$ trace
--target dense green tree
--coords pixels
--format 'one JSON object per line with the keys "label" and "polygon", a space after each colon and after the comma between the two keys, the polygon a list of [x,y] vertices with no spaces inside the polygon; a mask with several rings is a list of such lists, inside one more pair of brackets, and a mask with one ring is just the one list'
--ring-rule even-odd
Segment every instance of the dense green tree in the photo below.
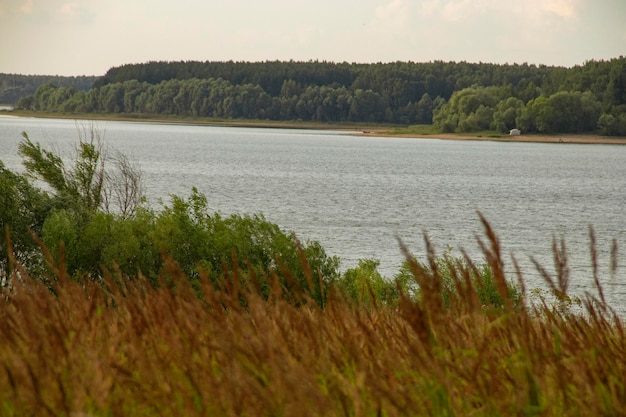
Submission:
{"label": "dense green tree", "polygon": [[544,96],[540,96],[535,99],[528,102],[522,112],[516,120],[517,127],[525,132],[548,131],[550,122],[553,116],[551,112],[551,107],[548,98]]}
{"label": "dense green tree", "polygon": [[119,270],[126,278],[142,274],[156,282],[162,261],[158,247],[154,246],[153,240],[155,219],[154,214],[142,208],[133,217],[125,218],[112,213],[96,212],[87,217],[80,215],[74,211],[62,209],[52,212],[46,219],[41,232],[42,240],[59,263],[62,259],[69,274],[78,279],[97,279],[102,276],[103,268],[110,271]]}
{"label": "dense green tree", "polygon": [[67,113],[83,113],[91,111],[86,104],[86,94],[82,90],[71,95],[67,100],[60,104],[58,108],[60,112]]}
{"label": "dense green tree", "polygon": [[137,99],[140,94],[146,90],[150,86],[146,83],[141,83],[136,80],[130,80],[123,83],[123,88],[122,107],[124,110],[124,112],[131,113],[139,112],[138,111],[136,104]]}
{"label": "dense green tree", "polygon": [[9,74],[0,73],[0,104],[16,104],[22,99],[33,94],[42,86],[48,84],[60,87],[72,87],[78,91],[87,92],[98,78],[94,76],[65,77],[61,76],[37,75],[31,75]]}
{"label": "dense green tree", "polygon": [[549,98],[548,103],[550,110],[550,119],[544,121],[545,128],[541,131],[548,132],[567,132],[576,131],[577,118],[580,114],[580,99],[579,94],[574,94],[567,92],[557,92]]}
{"label": "dense green tree", "polygon": [[570,132],[575,133],[596,130],[603,107],[591,92],[568,92],[562,91],[548,97],[542,96],[530,101],[517,119],[517,124],[520,129],[530,132],[535,131],[545,133]]}
{"label": "dense green tree", "polygon": [[432,123],[434,108],[435,110],[435,105],[431,97],[428,93],[424,93],[420,100],[417,102],[415,110],[415,122],[421,124],[428,124]]}
{"label": "dense green tree", "polygon": [[284,81],[281,87],[279,98],[290,98],[295,96],[297,97],[302,93],[303,89],[301,85],[292,79],[289,79]]}
{"label": "dense green tree", "polygon": [[34,103],[35,105],[35,99],[34,94],[32,94],[22,97],[17,100],[16,101],[15,107],[19,109],[33,110],[35,108]]}
{"label": "dense green tree", "polygon": [[382,97],[377,93],[371,90],[365,90],[357,89],[354,94],[351,104],[349,114],[350,120],[366,122],[381,122],[385,121],[385,112],[387,106]]}
{"label": "dense green tree", "polygon": [[439,108],[435,113],[433,120],[434,124],[445,132],[468,132],[489,129],[492,122],[495,107],[500,100],[506,96],[506,89],[495,87],[486,88],[480,87],[469,87],[454,93],[448,102]]}
{"label": "dense green tree", "polygon": [[[0,161],[0,225],[2,236],[0,240],[0,284],[5,286],[9,271],[9,249],[20,263],[28,263],[34,266],[38,265],[37,246],[29,233],[40,234],[46,217],[55,205],[48,195],[32,185],[25,176],[16,173],[6,168],[2,161]],[[8,247],[9,239],[12,245]]]}
{"label": "dense green tree", "polygon": [[366,306],[371,308],[380,303],[391,305],[396,305],[399,299],[400,291],[407,293],[408,287],[408,281],[403,281],[399,280],[395,281],[389,280],[383,277],[378,270],[380,262],[374,259],[361,259],[356,267],[348,269],[344,272],[338,281],[337,286],[343,297],[352,302],[357,306]]}
{"label": "dense green tree", "polygon": [[621,107],[625,107],[625,109],[621,111],[615,111],[615,114],[609,113],[605,113],[601,115],[598,121],[598,127],[604,135],[613,135],[626,136],[626,105],[622,105]]}
{"label": "dense green tree", "polygon": [[516,121],[519,116],[521,116],[524,106],[523,100],[513,97],[509,97],[508,99],[500,101],[496,107],[490,127],[495,130],[505,133],[517,127]]}
{"label": "dense green tree", "polygon": [[590,91],[586,91],[580,94],[576,93],[577,100],[580,100],[579,106],[580,106],[579,114],[577,118],[577,122],[573,124],[576,128],[576,132],[583,132],[596,130],[598,126],[598,122],[599,118],[602,113],[602,104]]}
{"label": "dense green tree", "polygon": [[604,101],[606,108],[626,104],[626,57],[621,57],[618,59],[610,60],[606,88],[604,95]]}
{"label": "dense green tree", "polygon": [[46,84],[37,89],[34,95],[34,99],[32,103],[33,110],[40,111],[49,111],[49,99],[52,93],[58,88],[52,84]]}
{"label": "dense green tree", "polygon": [[74,210],[83,213],[93,213],[99,211],[110,212],[114,211],[125,217],[132,215],[142,200],[141,181],[141,174],[126,157],[118,152],[108,153],[104,145],[103,133],[93,125],[84,127],[79,131],[80,139],[76,149],[74,165],[68,168],[58,154],[44,148],[38,143],[32,142],[26,132],[22,133],[23,139],[18,146],[18,152],[23,159],[23,163],[29,175],[47,184],[58,199]]}
{"label": "dense green tree", "polygon": [[99,90],[99,108],[103,111],[107,113],[117,113],[124,112],[124,99],[125,91],[123,85],[120,83],[116,83],[114,84],[110,84],[103,88]]}

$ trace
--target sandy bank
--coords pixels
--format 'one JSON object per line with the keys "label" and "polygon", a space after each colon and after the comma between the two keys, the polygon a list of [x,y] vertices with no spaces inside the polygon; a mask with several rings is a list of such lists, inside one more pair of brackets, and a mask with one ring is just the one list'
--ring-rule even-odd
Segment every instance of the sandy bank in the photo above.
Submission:
{"label": "sandy bank", "polygon": [[362,132],[364,135],[369,136],[395,137],[440,139],[451,140],[468,140],[489,141],[512,142],[562,143],[595,144],[615,144],[626,145],[626,137],[617,137],[583,134],[565,134],[551,135],[533,134],[514,136],[504,135],[500,137],[480,136],[469,134],[455,134],[445,133],[428,135],[410,134],[390,134],[383,130],[371,130]]}

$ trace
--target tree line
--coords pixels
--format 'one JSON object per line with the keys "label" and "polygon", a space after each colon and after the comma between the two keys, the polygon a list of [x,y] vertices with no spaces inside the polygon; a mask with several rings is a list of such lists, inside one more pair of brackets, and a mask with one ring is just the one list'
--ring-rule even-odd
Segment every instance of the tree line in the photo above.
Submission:
{"label": "tree line", "polygon": [[60,76],[38,75],[30,75],[10,74],[0,73],[0,104],[16,104],[21,98],[35,93],[39,87],[48,84],[52,84],[61,87],[72,87],[78,91],[87,91],[92,88],[98,77],[94,76]]}
{"label": "tree line", "polygon": [[504,132],[516,127],[526,132],[558,133],[596,131],[609,135],[626,135],[626,57],[603,61],[592,61],[570,68],[523,64],[503,65],[485,63],[449,62],[414,63],[408,62],[361,64],[319,62],[153,62],[113,67],[87,91],[47,84],[18,102],[17,107],[25,110],[76,113],[118,113],[237,119],[290,120],[329,122],[364,122],[410,124],[435,124],[441,131],[456,132],[495,130]]}

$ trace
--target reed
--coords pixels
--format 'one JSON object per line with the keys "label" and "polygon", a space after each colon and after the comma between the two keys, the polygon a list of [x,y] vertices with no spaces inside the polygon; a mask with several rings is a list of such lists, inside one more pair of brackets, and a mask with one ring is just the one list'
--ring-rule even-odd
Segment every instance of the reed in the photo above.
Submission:
{"label": "reed", "polygon": [[[408,255],[414,280],[420,287],[420,299],[401,293],[398,304],[372,303],[365,308],[343,298],[339,289],[331,286],[322,308],[303,291],[297,302],[285,296],[278,277],[263,277],[270,287],[269,295],[261,293],[255,273],[240,270],[235,262],[225,266],[218,281],[204,273],[192,284],[172,259],[168,259],[158,286],[141,277],[130,280],[113,270],[105,274],[101,283],[72,280],[61,264],[54,264],[46,285],[15,264],[10,287],[4,290],[0,303],[0,414],[7,416],[303,416],[614,416],[626,414],[626,340],[622,321],[604,301],[602,295],[583,298],[584,312],[560,309],[547,302],[514,306],[507,290],[498,240],[485,221],[486,241],[482,247],[505,305],[486,309],[477,302],[477,290],[470,279],[477,266],[470,262],[448,265],[457,292],[447,307],[442,301],[443,277],[436,268],[425,268]],[[563,266],[554,277],[544,270],[547,280],[566,295],[568,274]],[[557,265],[565,265],[566,254],[555,247]],[[517,275],[525,298],[522,275]],[[429,253],[432,266],[436,254]]]}

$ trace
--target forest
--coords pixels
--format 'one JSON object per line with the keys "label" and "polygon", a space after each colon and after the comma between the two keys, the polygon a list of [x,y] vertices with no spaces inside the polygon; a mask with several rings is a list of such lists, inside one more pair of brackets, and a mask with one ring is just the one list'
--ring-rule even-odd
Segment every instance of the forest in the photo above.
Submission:
{"label": "forest", "polygon": [[78,91],[88,91],[99,77],[93,76],[58,76],[36,75],[24,75],[0,73],[0,104],[14,105],[21,98],[35,93],[40,86],[47,84],[52,84],[58,87],[64,87],[73,88]]}
{"label": "forest", "polygon": [[435,61],[427,63],[400,62],[364,64],[350,63],[277,61],[253,62],[154,62],[116,66],[95,81],[91,89],[83,91],[75,87],[47,83],[17,102],[17,109],[36,112],[147,115],[194,118],[241,119],[284,121],[311,121],[329,123],[353,122],[386,123],[402,125],[433,124],[440,132],[467,132],[489,130],[505,133],[515,127],[526,133],[568,133],[595,132],[606,135],[626,135],[626,57],[590,62],[570,68],[527,64],[501,64]]}

